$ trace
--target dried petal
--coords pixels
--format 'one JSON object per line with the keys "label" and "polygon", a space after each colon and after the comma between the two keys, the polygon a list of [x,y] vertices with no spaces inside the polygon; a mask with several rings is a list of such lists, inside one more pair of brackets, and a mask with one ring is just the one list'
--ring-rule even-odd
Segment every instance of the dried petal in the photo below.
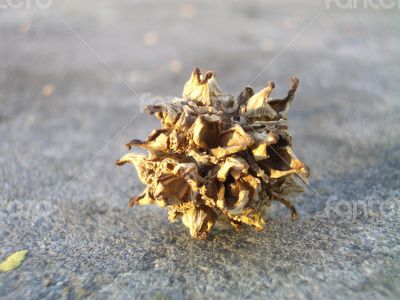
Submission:
{"label": "dried petal", "polygon": [[250,147],[254,143],[254,139],[249,134],[248,135],[238,123],[231,127],[231,128],[220,133],[217,139],[217,143],[218,147],[211,149],[211,153],[217,158],[221,158],[228,155],[233,154],[246,149]]}
{"label": "dried petal", "polygon": [[268,98],[274,86],[273,82],[268,82],[266,87],[259,92],[254,95],[249,99],[245,108],[244,115],[245,119],[253,121],[258,120],[272,120],[276,119],[278,115],[272,108],[267,101]]}
{"label": "dried petal", "polygon": [[206,239],[212,228],[215,222],[215,216],[213,212],[209,209],[196,208],[193,204],[191,207],[184,212],[182,218],[183,224],[189,228],[191,236],[197,239]]}
{"label": "dried petal", "polygon": [[246,174],[247,174],[249,166],[243,158],[237,157],[238,158],[232,157],[228,157],[224,162],[219,170],[217,174],[217,178],[222,182],[225,182],[229,173],[233,178],[238,179],[241,175]]}

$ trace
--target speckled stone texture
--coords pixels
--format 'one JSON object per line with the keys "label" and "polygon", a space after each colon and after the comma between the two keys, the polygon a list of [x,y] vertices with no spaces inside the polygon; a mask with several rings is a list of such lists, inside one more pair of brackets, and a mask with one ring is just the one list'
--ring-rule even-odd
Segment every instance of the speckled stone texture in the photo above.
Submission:
{"label": "speckled stone texture", "polygon": [[[326,6],[318,1],[199,2],[190,7],[176,1],[74,1],[53,2],[50,9],[0,9],[0,196],[0,260],[17,250],[26,249],[30,252],[20,268],[0,275],[0,297],[7,299],[71,299],[88,297],[94,299],[222,299],[354,299],[397,299],[400,295],[400,199],[400,140],[399,9],[327,10],[251,85],[258,90],[270,79],[276,83],[275,95],[285,94],[291,75],[300,77],[300,86],[289,117],[295,153],[311,167],[310,186],[306,193],[294,199],[300,218],[292,223],[288,210],[276,203],[266,230],[260,233],[248,228],[237,233],[227,225],[219,224],[208,241],[194,241],[182,224],[168,224],[165,210],[155,207],[127,208],[127,199],[143,189],[131,167],[117,168],[114,162],[126,151],[123,146],[132,136],[143,138],[159,123],[141,112],[145,99],[158,96],[177,96],[194,66],[215,70],[222,90],[235,94],[252,81]],[[138,94],[134,96],[57,17],[56,13]],[[151,31],[157,34],[148,36],[145,44],[144,35]]]}

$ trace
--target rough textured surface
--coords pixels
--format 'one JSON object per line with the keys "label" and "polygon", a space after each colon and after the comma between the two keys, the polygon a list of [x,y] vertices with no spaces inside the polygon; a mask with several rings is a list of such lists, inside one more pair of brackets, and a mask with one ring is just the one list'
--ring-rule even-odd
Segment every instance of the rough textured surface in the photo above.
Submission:
{"label": "rough textured surface", "polygon": [[[399,66],[398,54],[400,50],[398,10],[327,10],[253,85],[257,90],[270,78],[277,84],[277,95],[284,93],[289,75],[297,75],[302,81],[290,116],[290,124],[297,156],[307,162],[312,170],[310,184],[321,197],[312,190],[294,200],[299,212],[299,219],[292,223],[286,209],[277,205],[273,220],[264,232],[257,233],[248,228],[233,236],[228,226],[217,226],[218,233],[206,241],[194,241],[180,224],[169,224],[164,210],[154,207],[127,208],[126,199],[143,188],[137,181],[122,187],[121,182],[134,179],[129,168],[116,168],[114,163],[126,150],[121,146],[133,136],[144,137],[157,125],[141,114],[123,130],[118,131],[140,111],[140,96],[147,92],[157,95],[175,96],[195,65],[221,73],[220,86],[236,95],[238,82],[251,82],[324,7],[311,1],[301,4],[277,1],[251,3],[231,2],[228,6],[207,1],[195,5],[195,14],[177,2],[159,4],[149,1],[93,1],[56,2],[50,9],[24,9],[0,10],[0,131],[1,233],[0,259],[22,248],[30,251],[20,268],[0,275],[0,298],[114,298],[178,299],[269,298],[286,299],[301,298],[398,298],[400,273],[399,200],[400,193]],[[60,21],[52,11],[56,11],[139,95],[135,97]],[[149,30],[158,33],[158,42],[152,46],[144,44],[143,37]],[[183,64],[181,72],[171,72],[169,64],[175,58]],[[47,97],[42,94],[42,87],[49,84],[54,85],[54,91]],[[370,209],[363,210],[365,203],[370,203]],[[79,171],[90,161],[90,167]],[[377,207],[384,203],[380,214]]]}

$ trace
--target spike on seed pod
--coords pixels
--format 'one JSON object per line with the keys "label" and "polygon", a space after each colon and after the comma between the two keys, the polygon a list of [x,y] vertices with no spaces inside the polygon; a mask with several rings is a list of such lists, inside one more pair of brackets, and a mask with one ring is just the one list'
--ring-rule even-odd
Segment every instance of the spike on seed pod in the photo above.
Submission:
{"label": "spike on seed pod", "polygon": [[287,97],[280,99],[271,98],[270,94],[275,86],[270,80],[261,91],[255,93],[251,87],[245,87],[237,98],[222,92],[217,83],[214,72],[201,73],[199,68],[195,68],[190,78],[184,86],[182,98],[176,98],[165,104],[147,106],[145,110],[159,119],[162,128],[154,130],[144,141],[134,139],[125,145],[129,148],[138,147],[148,150],[148,155],[129,153],[117,161],[117,165],[131,163],[136,167],[139,178],[147,187],[139,196],[130,199],[129,206],[155,204],[168,209],[168,219],[173,222],[180,218],[185,226],[189,228],[191,236],[197,239],[206,239],[217,220],[227,220],[238,231],[244,223],[258,230],[262,230],[267,221],[267,212],[273,201],[279,202],[291,210],[292,220],[297,217],[296,209],[287,198],[288,195],[301,192],[302,188],[296,183],[295,176],[299,176],[305,180],[309,174],[309,168],[296,157],[292,149],[292,139],[288,132],[287,113],[299,83],[298,78],[293,78]]}

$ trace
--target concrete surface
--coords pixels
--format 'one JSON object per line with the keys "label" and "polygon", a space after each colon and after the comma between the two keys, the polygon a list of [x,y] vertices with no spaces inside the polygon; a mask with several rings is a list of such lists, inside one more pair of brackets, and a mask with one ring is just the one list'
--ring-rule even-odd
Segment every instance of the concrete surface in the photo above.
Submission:
{"label": "concrete surface", "polygon": [[[291,223],[288,210],[277,205],[271,215],[272,221],[262,234],[247,228],[237,234],[229,226],[219,224],[209,241],[193,241],[183,224],[168,224],[165,211],[156,207],[127,208],[127,200],[142,188],[132,167],[115,167],[114,162],[126,151],[123,146],[129,139],[145,137],[158,122],[138,110],[146,97],[178,95],[194,66],[216,70],[222,89],[236,94],[256,77],[326,6],[318,1],[267,1],[216,3],[212,1],[194,2],[192,6],[176,1],[74,1],[55,2],[47,9],[27,7],[0,10],[0,176],[1,188],[0,235],[0,260],[17,250],[26,249],[30,252],[20,268],[0,275],[0,297],[7,299],[128,299],[308,299],[397,299],[400,295],[400,237],[398,233],[400,222],[400,138],[399,9],[328,9],[251,85],[260,89],[266,80],[275,80],[275,95],[285,94],[291,75],[299,76],[301,84],[290,114],[290,122],[296,154],[310,166],[312,173],[309,191],[294,200],[301,218]],[[66,23],[136,92],[136,96],[67,28]],[[138,112],[138,118],[128,123]]]}

